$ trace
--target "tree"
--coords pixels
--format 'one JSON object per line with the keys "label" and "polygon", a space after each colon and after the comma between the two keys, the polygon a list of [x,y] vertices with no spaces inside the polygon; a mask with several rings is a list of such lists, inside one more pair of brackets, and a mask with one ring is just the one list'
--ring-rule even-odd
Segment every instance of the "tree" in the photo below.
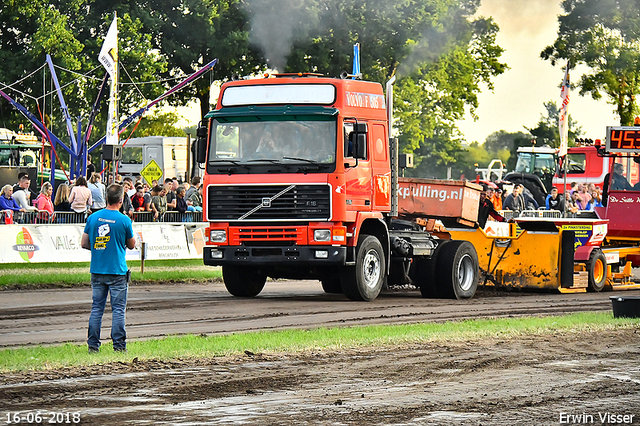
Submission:
{"label": "tree", "polygon": [[[61,80],[75,77],[75,72],[104,74],[96,58],[114,11],[119,15],[122,62],[131,79],[123,71],[123,116],[174,83],[167,80],[189,74],[216,56],[221,60],[211,73],[209,81],[202,79],[170,100],[171,104],[182,104],[194,97],[200,99],[202,116],[209,110],[209,88],[212,80],[223,81],[235,73],[246,75],[263,71],[267,59],[278,58],[273,49],[286,59],[285,71],[311,71],[336,76],[350,65],[353,43],[360,42],[362,46],[361,68],[366,79],[384,83],[394,72],[398,74],[395,109],[403,152],[429,152],[427,162],[445,168],[460,160],[463,153],[462,138],[455,124],[468,109],[473,114],[478,104],[477,96],[482,82],[492,89],[491,78],[503,72],[506,66],[498,61],[503,50],[494,43],[498,28],[490,18],[473,18],[480,0],[433,0],[429,2],[369,0],[281,0],[270,2],[254,0],[146,0],[99,2],[80,0],[59,0],[51,4],[36,5],[13,2],[0,8],[0,18],[7,18],[0,25],[0,50],[6,58],[28,52],[27,65],[15,69],[11,78],[0,74],[0,81],[13,81],[43,63],[45,53],[56,50],[54,61],[70,70],[61,72]],[[66,89],[71,111],[88,111],[97,90],[98,80],[85,80]],[[261,23],[269,18],[271,32],[255,33]],[[259,44],[255,34],[266,34],[267,42]],[[42,85],[33,84],[31,89],[36,97]],[[65,40],[65,46],[56,46],[55,39]],[[106,111],[104,107],[101,112],[101,124],[105,121]],[[133,86],[130,80],[146,83]]]}
{"label": "tree", "polygon": [[157,112],[154,114],[142,117],[138,126],[133,136],[138,137],[152,136],[185,137],[185,131],[176,126],[179,121],[181,117],[176,112],[171,112],[165,113]]}
{"label": "tree", "polygon": [[[200,100],[202,117],[210,110],[209,89],[212,80],[224,80],[236,73],[247,75],[263,69],[262,61],[255,49],[249,46],[248,23],[238,0],[148,0],[101,2],[89,2],[85,0],[62,0],[49,4],[36,4],[13,2],[0,7],[0,60],[9,65],[0,69],[0,81],[10,83],[23,77],[42,65],[46,54],[50,54],[55,64],[61,68],[57,70],[59,79],[63,83],[75,81],[63,90],[71,115],[88,115],[104,71],[96,59],[115,10],[118,16],[119,44],[121,68],[120,109],[123,117],[131,113],[216,57],[220,59],[207,78],[202,78],[166,100],[170,105],[182,105],[196,97]],[[25,94],[42,100],[43,92],[42,78],[40,74],[24,82],[20,88]],[[61,135],[67,133],[57,109],[52,109],[56,116],[52,120],[55,132]],[[96,124],[96,129],[103,129],[106,122],[106,108],[102,108]],[[3,117],[16,114],[6,103],[2,103]],[[36,110],[31,99],[22,97],[30,110]]]}
{"label": "tree", "polygon": [[635,96],[640,92],[640,51],[638,47],[640,40],[640,18],[637,12],[638,4],[636,0],[566,0],[562,3],[565,14],[558,17],[560,25],[557,38],[553,45],[546,47],[541,53],[542,58],[550,61],[554,65],[562,60],[568,60],[572,68],[581,64],[588,66],[592,72],[583,75],[578,84],[580,88],[580,95],[590,94],[594,100],[601,99],[603,92],[608,98],[608,102],[615,106],[615,110],[619,117],[621,125],[632,125],[634,117],[639,111]]}
{"label": "tree", "polygon": [[[554,101],[547,101],[544,105],[547,115],[540,118],[536,127],[532,128],[525,127],[535,138],[538,145],[548,145],[554,148],[559,148],[560,144],[560,138],[558,124],[560,111],[557,105]],[[569,134],[568,138],[569,146],[575,146],[574,139],[582,134],[582,129],[573,118],[569,115],[568,121],[569,125]]]}
{"label": "tree", "polygon": [[[486,139],[484,143],[485,149],[494,156],[500,157],[501,153],[505,151],[511,152],[513,148],[515,139],[528,137],[522,132],[511,133],[504,130],[500,130],[492,133]],[[506,157],[505,159],[502,161],[506,161]]]}
{"label": "tree", "polygon": [[[209,78],[201,78],[189,87],[175,94],[169,101],[172,105],[183,105],[195,97],[199,100],[202,119],[210,110],[210,86],[213,81],[223,81],[229,79],[235,74],[243,76],[257,73],[265,69],[264,61],[257,50],[249,44],[249,24],[246,15],[241,7],[243,3],[239,0],[136,0],[133,6],[129,0],[119,0],[119,7],[135,15],[144,23],[145,31],[153,35],[151,42],[165,59],[168,66],[161,76],[166,78],[189,75],[216,57],[219,61],[210,72]],[[113,7],[111,3],[105,3],[105,7]]]}
{"label": "tree", "polygon": [[350,65],[353,43],[360,42],[362,47],[361,68],[364,79],[385,83],[394,73],[398,73],[395,94],[394,113],[399,131],[401,150],[428,156],[424,164],[434,166],[439,173],[460,160],[463,152],[462,138],[454,122],[462,118],[467,107],[473,114],[478,105],[477,95],[481,82],[492,88],[491,78],[503,72],[506,66],[498,61],[503,50],[494,42],[499,27],[489,18],[472,18],[480,2],[474,0],[462,2],[450,0],[440,0],[428,2],[392,2],[380,0],[341,0],[315,3],[319,30],[304,40],[295,41],[292,53],[288,57],[287,70],[318,72],[336,76]]}
{"label": "tree", "polygon": [[[41,113],[45,122],[50,123],[50,127],[64,142],[67,131],[49,72],[46,70],[30,75],[43,65],[47,54],[51,55],[67,106],[75,125],[75,117],[81,116],[86,118],[96,97],[101,80],[105,73],[97,58],[105,35],[113,17],[112,11],[106,13],[96,12],[91,3],[81,0],[61,0],[52,4],[9,2],[0,8],[0,61],[10,65],[0,68],[0,81],[10,83],[21,80],[18,84],[7,90],[37,116]],[[119,15],[119,58],[126,71],[121,73],[125,78],[128,73],[134,75],[138,82],[156,81],[158,73],[167,68],[165,60],[153,50],[150,35],[145,31],[141,21],[124,12]],[[123,84],[120,90],[120,108],[124,116],[133,109],[137,109],[145,99],[153,98],[164,91],[164,85],[157,83],[140,85]],[[3,117],[11,117],[9,127],[25,121],[7,102],[1,104]],[[107,108],[102,108],[96,122],[96,129],[104,129]],[[94,132],[94,137],[100,137],[103,132]]]}

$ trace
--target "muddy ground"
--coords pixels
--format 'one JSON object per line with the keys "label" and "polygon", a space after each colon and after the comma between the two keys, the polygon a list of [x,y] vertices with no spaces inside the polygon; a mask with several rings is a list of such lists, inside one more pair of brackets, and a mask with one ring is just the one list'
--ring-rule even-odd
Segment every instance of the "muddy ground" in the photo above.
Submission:
{"label": "muddy ground", "polygon": [[402,347],[364,348],[291,354],[245,354],[241,356],[168,362],[132,360],[116,364],[50,371],[5,374],[0,385],[0,421],[6,422],[8,413],[20,412],[24,415],[40,410],[48,421],[57,413],[78,413],[82,424],[101,425],[157,424],[180,425],[542,425],[583,424],[640,424],[640,328],[597,332],[578,332],[457,342],[435,342]]}

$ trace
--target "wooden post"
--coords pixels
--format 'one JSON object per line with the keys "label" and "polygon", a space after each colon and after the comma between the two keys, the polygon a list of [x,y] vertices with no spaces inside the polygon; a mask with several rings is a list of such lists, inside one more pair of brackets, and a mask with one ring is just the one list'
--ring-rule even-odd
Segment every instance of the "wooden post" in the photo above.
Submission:
{"label": "wooden post", "polygon": [[146,256],[146,244],[145,242],[141,242],[140,250],[141,266],[141,273],[143,276],[144,272],[144,264]]}

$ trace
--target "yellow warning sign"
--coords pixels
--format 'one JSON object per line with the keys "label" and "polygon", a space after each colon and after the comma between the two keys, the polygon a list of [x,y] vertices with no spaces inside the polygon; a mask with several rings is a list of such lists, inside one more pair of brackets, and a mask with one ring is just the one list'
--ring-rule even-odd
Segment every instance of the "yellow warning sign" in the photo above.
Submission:
{"label": "yellow warning sign", "polygon": [[142,177],[146,180],[149,185],[151,185],[153,180],[158,180],[163,176],[163,172],[160,166],[152,158],[145,166],[140,173]]}

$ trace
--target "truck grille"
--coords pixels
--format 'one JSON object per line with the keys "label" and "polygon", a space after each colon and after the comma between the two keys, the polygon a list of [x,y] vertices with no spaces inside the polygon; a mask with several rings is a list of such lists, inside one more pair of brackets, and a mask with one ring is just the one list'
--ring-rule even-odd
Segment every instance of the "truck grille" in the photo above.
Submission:
{"label": "truck grille", "polygon": [[276,185],[266,185],[208,186],[208,208],[207,215],[209,221],[252,221],[296,221],[329,220],[331,215],[330,194],[330,186],[326,184],[278,184]]}

